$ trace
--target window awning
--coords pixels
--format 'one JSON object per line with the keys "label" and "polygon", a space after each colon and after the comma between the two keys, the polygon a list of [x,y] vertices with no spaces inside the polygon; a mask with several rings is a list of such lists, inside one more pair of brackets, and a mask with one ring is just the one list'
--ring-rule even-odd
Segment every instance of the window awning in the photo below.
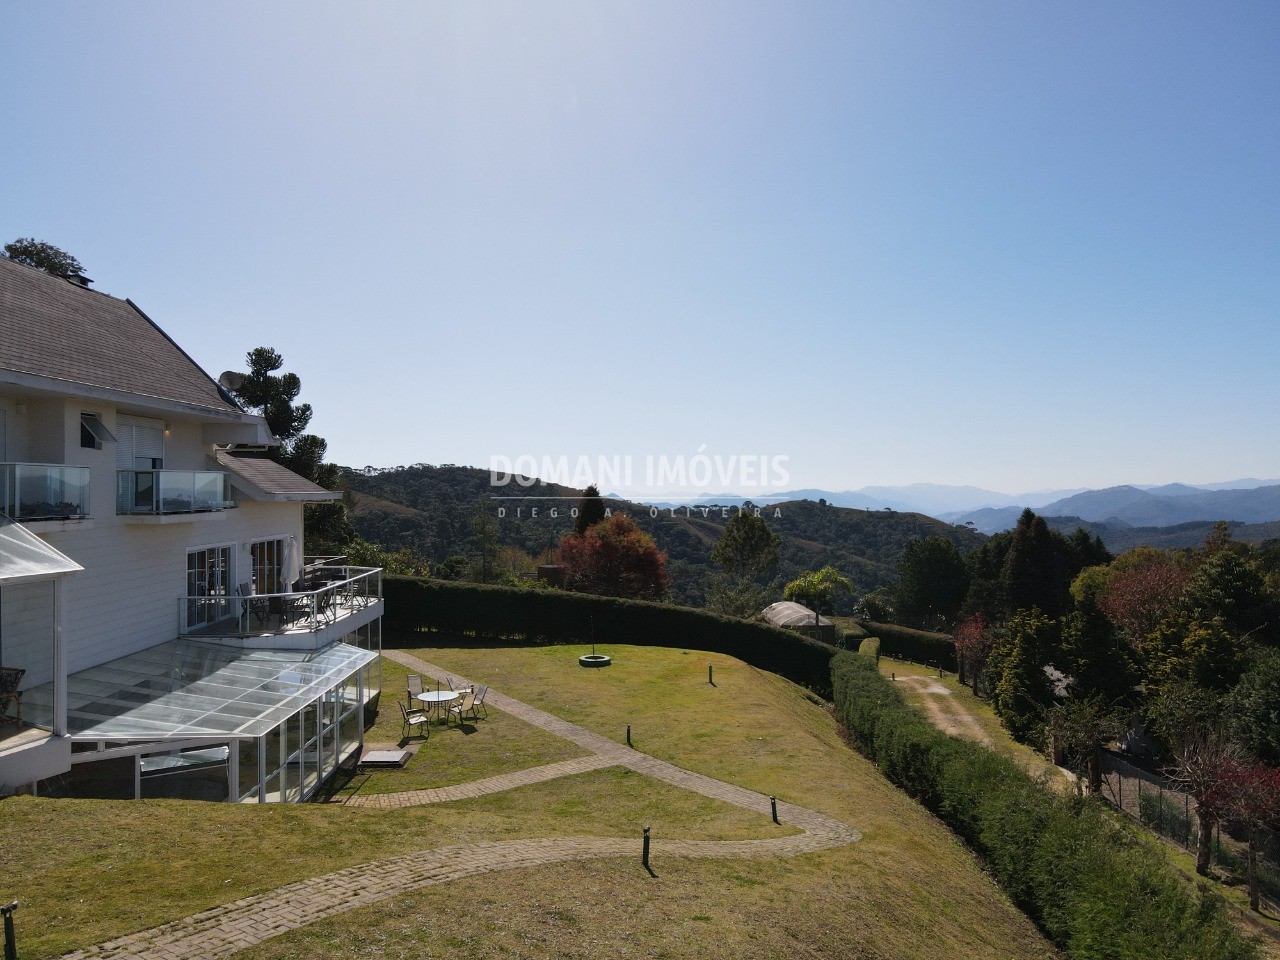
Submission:
{"label": "window awning", "polygon": [[45,579],[82,571],[82,567],[18,523],[0,513],[0,585]]}
{"label": "window awning", "polygon": [[178,639],[72,674],[68,679],[68,731],[75,740],[150,740],[210,738],[252,738],[265,734],[377,658],[377,653],[339,641],[317,651],[241,649],[196,640]]}

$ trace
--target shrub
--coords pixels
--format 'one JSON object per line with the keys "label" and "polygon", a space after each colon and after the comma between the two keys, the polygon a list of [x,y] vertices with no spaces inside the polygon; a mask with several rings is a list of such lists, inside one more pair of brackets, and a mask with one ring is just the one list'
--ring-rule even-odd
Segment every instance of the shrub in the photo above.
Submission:
{"label": "shrub", "polygon": [[[427,630],[477,638],[536,643],[604,643],[691,648],[727,654],[811,688],[825,697],[830,697],[830,663],[838,648],[790,631],[755,622],[726,617],[668,604],[565,592],[404,577],[387,576],[382,580],[386,609],[383,622],[389,633]],[[388,636],[383,642],[390,647],[395,641]]]}
{"label": "shrub", "polygon": [[918,630],[897,625],[861,620],[861,625],[869,634],[880,637],[881,643],[881,653],[885,656],[926,664],[937,665],[952,672],[956,670],[956,656],[954,640],[947,634]]}
{"label": "shrub", "polygon": [[880,655],[880,640],[876,637],[867,637],[861,641],[858,647],[858,654],[869,657],[874,661],[878,663]]}
{"label": "shrub", "polygon": [[1011,761],[978,744],[944,735],[907,704],[869,658],[842,653],[833,660],[833,687],[837,712],[855,746],[880,766],[885,775],[935,813],[983,857],[997,882],[1069,958],[1240,960],[1256,957],[1256,949],[1235,931],[1218,897],[1204,886],[1197,887],[1177,873],[1158,847],[1116,824],[1097,801],[1056,795]]}

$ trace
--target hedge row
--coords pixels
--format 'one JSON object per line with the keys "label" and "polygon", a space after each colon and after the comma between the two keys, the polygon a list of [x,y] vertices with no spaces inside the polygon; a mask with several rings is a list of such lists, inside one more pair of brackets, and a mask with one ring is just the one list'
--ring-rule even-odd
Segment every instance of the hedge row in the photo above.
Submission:
{"label": "hedge row", "polygon": [[956,670],[956,660],[954,639],[946,634],[923,631],[892,624],[877,623],[870,621],[860,621],[863,628],[870,634],[881,638],[881,655],[920,663],[940,666],[952,672]]}
{"label": "hedge row", "polygon": [[861,655],[869,657],[874,661],[878,663],[881,653],[881,644],[879,638],[875,637],[867,637],[860,642],[857,652]]}
{"label": "hedge row", "polygon": [[794,632],[759,623],[723,617],[684,607],[544,589],[530,589],[384,575],[383,592],[386,603],[384,644],[391,646],[397,642],[396,633],[425,630],[486,639],[522,640],[533,643],[593,643],[681,647],[733,655],[759,668],[780,674],[829,698],[832,660],[838,649]]}
{"label": "hedge row", "polygon": [[887,777],[932,810],[984,858],[991,872],[1013,901],[1073,960],[1156,960],[1242,960],[1257,957],[1256,948],[1237,934],[1217,894],[1188,882],[1168,863],[1162,851],[1112,821],[1096,801],[1060,796],[1041,786],[1015,764],[985,747],[942,734],[906,703],[869,658],[843,653],[833,660],[833,684],[837,712],[857,748],[878,764]]}

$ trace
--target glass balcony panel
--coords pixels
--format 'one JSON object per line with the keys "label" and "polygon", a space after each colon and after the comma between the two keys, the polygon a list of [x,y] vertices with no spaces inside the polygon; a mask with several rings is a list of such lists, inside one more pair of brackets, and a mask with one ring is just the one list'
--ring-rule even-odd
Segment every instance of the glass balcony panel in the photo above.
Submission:
{"label": "glass balcony panel", "polygon": [[89,467],[20,463],[0,464],[0,510],[16,521],[83,518],[89,516]]}
{"label": "glass balcony panel", "polygon": [[118,471],[118,497],[117,512],[121,514],[140,514],[171,515],[218,511],[234,506],[230,499],[229,475],[219,471],[136,470]]}
{"label": "glass balcony panel", "polygon": [[23,671],[17,687],[22,699],[8,702],[1,710],[5,719],[12,720],[21,715],[22,724],[53,730],[53,684],[55,680],[54,645],[55,617],[55,584],[51,581],[34,581],[7,585],[0,589],[0,661],[6,668],[15,668]]}

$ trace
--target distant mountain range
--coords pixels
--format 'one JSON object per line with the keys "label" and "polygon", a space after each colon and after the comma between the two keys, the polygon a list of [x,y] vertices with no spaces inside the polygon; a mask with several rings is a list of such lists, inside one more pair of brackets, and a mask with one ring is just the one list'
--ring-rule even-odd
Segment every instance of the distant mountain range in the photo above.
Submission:
{"label": "distant mountain range", "polygon": [[710,494],[679,501],[654,501],[655,505],[665,507],[693,504],[738,505],[747,500],[760,504],[802,500],[823,501],[831,505],[857,509],[920,513],[960,525],[972,522],[975,529],[988,534],[1011,528],[1024,508],[1030,507],[1043,516],[1077,517],[1094,522],[1106,522],[1118,527],[1163,527],[1195,521],[1235,520],[1249,524],[1280,520],[1280,480],[1239,479],[1215,484],[1127,485],[1098,490],[1076,488],[1009,495],[972,486],[919,483],[902,486],[871,486],[849,491],[834,491],[815,488],[793,489],[766,496],[746,496],[730,493]]}
{"label": "distant mountain range", "polygon": [[[1228,520],[1249,524],[1261,524],[1280,519],[1280,484],[1261,485],[1253,488],[1234,487],[1212,490],[1177,483],[1145,489],[1128,485],[1078,493],[1033,508],[1042,516],[1076,518],[1118,529],[1173,526],[1198,521]],[[1023,508],[1032,504],[1017,506],[993,507],[973,511],[939,514],[939,519],[975,527],[979,532],[992,533],[1011,528]]]}

